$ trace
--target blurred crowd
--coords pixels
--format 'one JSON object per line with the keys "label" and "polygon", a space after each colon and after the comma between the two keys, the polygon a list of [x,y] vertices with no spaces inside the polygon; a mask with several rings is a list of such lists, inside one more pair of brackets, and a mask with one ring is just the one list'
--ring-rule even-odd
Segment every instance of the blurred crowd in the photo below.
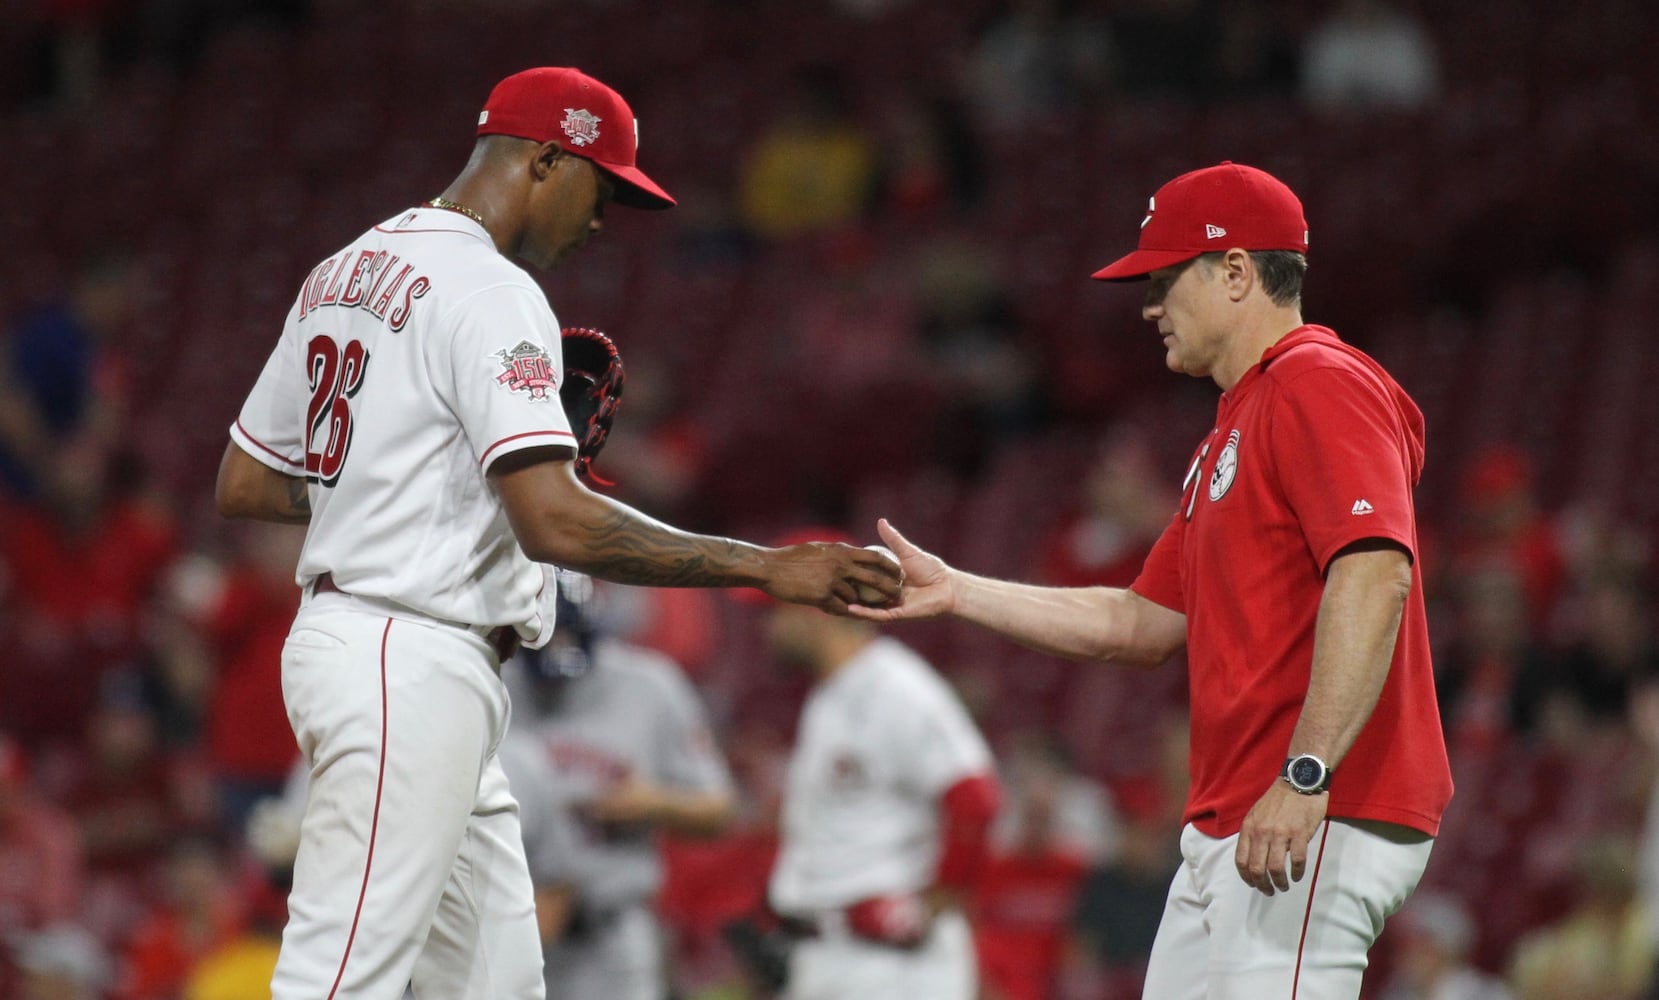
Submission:
{"label": "blurred crowd", "polygon": [[[673,69],[710,50],[692,90],[716,84],[748,55],[773,70],[761,111],[711,96],[668,130],[665,97],[643,88],[644,153],[683,201],[671,219],[615,228],[548,286],[556,310],[614,326],[629,364],[628,394],[600,469],[628,502],[691,526],[757,536],[794,522],[837,523],[862,536],[881,514],[965,568],[1066,584],[1128,584],[1171,509],[1186,450],[1205,429],[1214,395],[1162,371],[1154,342],[1134,334],[1135,302],[1076,285],[1131,233],[1147,190],[1113,191],[1108,213],[1064,147],[1094,143],[1067,130],[1100,114],[1144,130],[1147,179],[1195,166],[1177,124],[1214,112],[1205,150],[1221,146],[1228,109],[1257,101],[1345,136],[1356,121],[1413,135],[1497,127],[1498,114],[1458,122],[1446,107],[1501,112],[1503,32],[1542,14],[1493,3],[1446,15],[1414,3],[835,0],[753,13],[752,22],[791,41],[753,53],[723,4],[691,4],[641,43]],[[260,802],[281,796],[296,756],[281,699],[278,654],[295,606],[296,529],[219,524],[206,501],[225,428],[306,265],[367,223],[361,197],[320,194],[338,154],[374,131],[377,108],[339,103],[340,118],[261,145],[256,88],[233,98],[248,128],[158,174],[153,161],[139,190],[38,139],[0,145],[0,177],[20,193],[0,228],[0,690],[0,996],[45,1000],[226,1000],[260,995],[283,918],[283,872],[259,852]],[[1622,197],[1659,173],[1650,157],[1614,182],[1619,217],[1586,207],[1598,246],[1528,195],[1523,167],[1483,179],[1492,190],[1444,261],[1365,266],[1392,203],[1383,162],[1364,191],[1310,193],[1315,232],[1309,314],[1400,364],[1431,418],[1421,543],[1441,703],[1458,790],[1422,890],[1381,939],[1367,995],[1392,1000],[1637,1000],[1659,990],[1659,603],[1645,443],[1615,450],[1614,487],[1562,476],[1578,456],[1524,420],[1558,420],[1553,394],[1486,400],[1480,370],[1455,363],[1535,322],[1537,310],[1503,311],[1511,245],[1518,217],[1551,224],[1582,301],[1651,301],[1651,200]],[[903,633],[953,680],[993,741],[1010,795],[973,904],[986,1000],[1116,1000],[1134,996],[1176,854],[1185,773],[1182,664],[1129,680],[922,624]],[[66,138],[82,120],[165,161],[121,126],[126,115],[171,123],[173,97],[193,108],[228,80],[277,79],[288,49],[323,56],[381,23],[328,0],[33,0],[0,10],[0,108],[10,133]],[[617,592],[619,632],[678,661],[707,700],[745,801],[738,829],[713,843],[664,842],[671,873],[661,901],[685,997],[748,996],[718,931],[763,885],[800,685],[770,670],[753,614],[706,592]],[[503,57],[575,62],[606,78],[604,52],[557,44],[644,16],[631,1],[426,3],[400,12],[420,26],[493,16],[554,39]],[[381,136],[410,172],[377,165],[378,212],[429,196],[460,161],[466,134],[413,118],[418,135]],[[1587,121],[1616,124],[1651,80],[1579,79],[1572,34],[1558,37],[1562,89],[1594,94],[1596,115],[1554,124],[1564,149],[1598,148]],[[1577,14],[1615,54],[1655,38],[1654,15],[1613,0]],[[483,82],[510,68],[456,52],[457,75],[432,105],[467,117]],[[1645,410],[1585,375],[1572,400],[1610,425],[1640,425]],[[1628,308],[1608,308],[1595,334],[1616,347],[1653,339]],[[909,71],[874,79],[831,46],[850,39]],[[53,174],[72,162],[90,201],[54,200]],[[1607,385],[1654,362],[1611,350]],[[256,278],[231,270],[230,250],[257,255]],[[231,195],[192,200],[229,170]],[[1447,50],[1450,37],[1483,39],[1493,51]],[[1569,371],[1575,355],[1536,355],[1533,363]],[[254,161],[277,148],[291,176]]]}

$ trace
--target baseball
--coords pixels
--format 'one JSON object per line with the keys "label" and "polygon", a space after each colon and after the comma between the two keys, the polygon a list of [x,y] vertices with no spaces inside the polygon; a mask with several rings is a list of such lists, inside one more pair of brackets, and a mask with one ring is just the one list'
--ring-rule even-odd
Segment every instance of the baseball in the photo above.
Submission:
{"label": "baseball", "polygon": [[[880,591],[861,583],[855,583],[855,589],[860,603],[871,606],[878,606],[888,602]],[[872,544],[864,547],[869,550],[880,554],[895,565],[899,567],[899,561],[896,555],[887,547],[877,544]],[[901,583],[903,577],[901,568]]]}

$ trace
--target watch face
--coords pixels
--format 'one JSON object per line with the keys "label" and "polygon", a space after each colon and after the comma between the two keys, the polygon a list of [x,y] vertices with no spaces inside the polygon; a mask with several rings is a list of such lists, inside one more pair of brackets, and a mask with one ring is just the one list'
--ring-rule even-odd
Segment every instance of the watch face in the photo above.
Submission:
{"label": "watch face", "polygon": [[1289,776],[1293,784],[1301,788],[1308,789],[1317,788],[1324,778],[1324,769],[1318,760],[1307,756],[1302,756],[1293,760],[1290,765]]}

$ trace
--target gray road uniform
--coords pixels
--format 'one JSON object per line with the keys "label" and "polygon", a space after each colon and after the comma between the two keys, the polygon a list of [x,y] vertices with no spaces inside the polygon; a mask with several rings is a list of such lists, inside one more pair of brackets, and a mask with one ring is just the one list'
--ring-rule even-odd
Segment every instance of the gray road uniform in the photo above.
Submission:
{"label": "gray road uniform", "polygon": [[566,935],[545,952],[548,1000],[661,1000],[667,994],[662,935],[651,906],[664,874],[651,827],[643,824],[598,824],[584,815],[581,807],[631,775],[660,786],[700,793],[730,793],[733,781],[712,735],[700,697],[676,664],[655,652],[604,637],[593,642],[590,666],[573,678],[523,658],[514,687],[514,719],[498,752],[521,811],[521,823],[532,880],[538,885],[567,885],[574,889],[577,907]]}

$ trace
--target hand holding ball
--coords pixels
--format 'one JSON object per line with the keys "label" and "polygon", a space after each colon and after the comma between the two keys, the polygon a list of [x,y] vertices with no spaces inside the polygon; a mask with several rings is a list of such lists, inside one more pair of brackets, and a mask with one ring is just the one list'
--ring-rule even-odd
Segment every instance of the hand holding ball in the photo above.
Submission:
{"label": "hand holding ball", "polygon": [[[872,607],[885,605],[889,603],[883,592],[862,583],[856,582],[854,584],[858,599],[861,604]],[[898,557],[887,547],[877,544],[872,544],[864,547],[879,554],[892,563],[895,568],[899,568],[901,584],[903,579],[903,573]]]}

